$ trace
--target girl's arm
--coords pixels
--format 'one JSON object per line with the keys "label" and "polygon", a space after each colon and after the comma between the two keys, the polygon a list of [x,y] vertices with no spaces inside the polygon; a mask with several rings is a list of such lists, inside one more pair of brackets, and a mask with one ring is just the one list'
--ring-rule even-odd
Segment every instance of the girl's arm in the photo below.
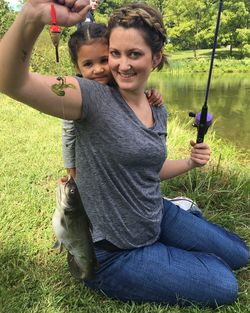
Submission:
{"label": "girl's arm", "polygon": [[[85,16],[89,8],[86,4],[87,0],[78,0],[83,4],[80,6],[72,5],[76,1],[72,0],[65,0],[65,5],[60,5],[51,0],[29,0],[23,7],[13,24],[7,32],[0,42],[0,91],[17,100],[27,104],[45,113],[67,119],[78,119],[81,115],[82,100],[79,86],[76,80],[72,77],[66,77],[66,84],[74,84],[76,88],[67,88],[64,96],[57,96],[51,89],[52,85],[59,83],[55,77],[41,75],[29,72],[29,63],[32,50],[35,43],[44,26],[51,23],[51,4],[54,4],[56,12],[58,26],[67,26],[74,25]],[[53,49],[52,43],[51,48]]]}
{"label": "girl's arm", "polygon": [[191,146],[192,146],[190,158],[181,160],[166,160],[164,163],[160,172],[160,178],[161,180],[165,180],[182,174],[196,167],[200,167],[206,165],[208,162],[210,158],[210,149],[208,145],[204,143],[195,144],[195,142],[194,141],[190,141]]}
{"label": "girl's arm", "polygon": [[63,158],[64,166],[67,170],[67,173],[75,179],[76,177],[75,153],[75,145],[76,139],[74,122],[72,121],[62,120],[62,146]]}
{"label": "girl's arm", "polygon": [[75,154],[75,146],[76,138],[75,131],[74,122],[69,120],[62,120],[62,146],[63,158],[64,166],[67,170],[67,174],[71,176],[75,181],[76,179],[76,175]]}

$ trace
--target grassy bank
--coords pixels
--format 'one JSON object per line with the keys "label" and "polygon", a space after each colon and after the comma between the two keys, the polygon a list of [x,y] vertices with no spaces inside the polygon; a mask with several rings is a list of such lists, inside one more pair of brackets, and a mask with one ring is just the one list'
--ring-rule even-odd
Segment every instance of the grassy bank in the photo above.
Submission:
{"label": "grassy bank", "polygon": [[[1,173],[0,186],[0,240],[1,244],[0,255],[0,313],[106,313],[211,313],[215,310],[205,309],[200,309],[196,307],[184,308],[144,304],[146,305],[126,304],[108,299],[103,295],[94,292],[76,282],[68,272],[66,264],[66,252],[59,254],[51,250],[54,240],[51,224],[51,219],[55,206],[55,190],[57,179],[65,173],[62,165],[61,146],[60,121],[24,106],[0,94],[0,114],[1,118],[0,139],[0,169]],[[238,233],[250,244],[249,180],[250,172],[249,163],[245,161],[245,155],[239,155],[237,150],[232,146],[226,145],[215,139],[212,130],[207,137],[213,151],[212,161],[206,169],[194,171],[189,175],[185,175],[180,179],[175,179],[162,185],[162,192],[168,196],[187,195],[196,200],[203,209],[205,216],[214,222],[222,224],[229,229]],[[169,145],[170,157],[177,158],[188,154],[188,143],[193,134],[190,125],[181,125],[175,117],[170,117],[169,136]],[[250,311],[250,266],[236,273],[239,280],[239,298],[232,306],[222,307],[215,311],[222,313],[246,313]]]}
{"label": "grassy bank", "polygon": [[[212,50],[205,49],[203,50],[197,50],[197,54],[195,58],[193,51],[180,51],[172,53],[167,53],[169,62],[169,66],[165,68],[166,71],[170,71],[174,73],[182,73],[189,72],[196,73],[208,72],[209,70],[211,54]],[[213,71],[219,73],[246,73],[250,72],[250,58],[241,58],[239,51],[235,50],[230,57],[229,52],[226,48],[221,48],[216,50],[216,53],[214,62],[214,66]]]}

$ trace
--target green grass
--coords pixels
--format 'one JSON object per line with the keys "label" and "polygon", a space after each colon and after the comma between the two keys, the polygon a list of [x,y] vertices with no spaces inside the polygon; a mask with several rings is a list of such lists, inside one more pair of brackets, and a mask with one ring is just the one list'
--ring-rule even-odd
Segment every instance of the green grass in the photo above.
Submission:
{"label": "green grass", "polygon": [[[183,308],[149,304],[140,305],[110,300],[105,295],[94,292],[76,282],[70,275],[67,269],[65,251],[59,254],[51,250],[54,240],[51,224],[51,219],[55,206],[55,188],[58,180],[65,172],[62,165],[60,123],[58,119],[47,116],[0,95],[0,114],[1,118],[0,139],[0,241],[1,245],[0,254],[0,313],[7,313],[144,313],[205,313],[214,311],[207,308],[200,309],[196,307]],[[186,195],[196,200],[203,208],[205,216],[215,222],[222,224],[229,229],[238,233],[250,244],[249,179],[250,174],[249,163],[249,155],[240,155],[237,149],[216,139],[211,130],[208,136],[208,142],[212,146],[213,156],[210,166],[203,170],[197,170],[188,175],[172,180],[168,183],[162,184],[162,191],[169,196]],[[188,154],[188,141],[194,134],[190,124],[181,125],[173,113],[170,117],[169,136],[170,157],[177,158]],[[219,308],[215,312],[226,313],[250,312],[250,265],[237,272],[240,287],[239,298],[233,305]]]}
{"label": "green grass", "polygon": [[[197,57],[195,58],[192,50],[171,52],[167,53],[169,64],[170,65],[164,69],[174,73],[180,73],[187,72],[191,73],[200,72],[208,72],[210,64],[210,61],[212,50],[206,49],[201,50],[197,50]],[[246,73],[250,72],[250,58],[241,58],[240,52],[236,48],[233,52],[232,56],[229,55],[229,50],[224,48],[216,49],[213,71],[219,73]]]}
{"label": "green grass", "polygon": [[[238,49],[235,48],[233,51],[232,56],[230,56],[229,49],[223,48],[217,48],[215,52],[215,58],[222,59],[232,58],[238,60],[236,59],[241,59],[241,55]],[[173,53],[170,53],[171,58],[172,60],[189,59],[194,59],[194,54],[193,50],[187,50],[183,51],[177,51]],[[196,52],[198,60],[200,58],[210,58],[212,53],[212,49],[198,49]]]}

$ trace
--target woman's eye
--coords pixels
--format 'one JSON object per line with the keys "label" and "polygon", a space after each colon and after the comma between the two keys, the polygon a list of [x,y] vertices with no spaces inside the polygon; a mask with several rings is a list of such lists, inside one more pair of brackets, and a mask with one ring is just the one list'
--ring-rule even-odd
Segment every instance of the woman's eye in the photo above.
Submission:
{"label": "woman's eye", "polygon": [[131,58],[135,59],[140,57],[141,55],[141,53],[137,52],[131,52],[130,55]]}
{"label": "woman's eye", "polygon": [[114,57],[118,57],[119,55],[120,54],[116,51],[110,51],[111,56]]}

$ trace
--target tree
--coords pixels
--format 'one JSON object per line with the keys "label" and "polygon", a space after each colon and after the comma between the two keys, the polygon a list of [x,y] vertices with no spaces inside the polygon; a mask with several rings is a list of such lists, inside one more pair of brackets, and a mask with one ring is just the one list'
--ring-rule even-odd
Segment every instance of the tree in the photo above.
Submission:
{"label": "tree", "polygon": [[222,39],[224,44],[230,45],[230,54],[232,54],[232,51],[233,47],[236,47],[242,43],[238,41],[240,37],[238,37],[237,32],[237,30],[247,28],[249,17],[249,12],[247,9],[244,1],[240,1],[228,0],[224,5],[223,14],[222,12],[221,29],[221,34],[223,35]]}
{"label": "tree", "polygon": [[236,32],[236,37],[237,39],[240,43],[239,50],[240,48],[241,55],[242,57],[246,56],[250,54],[250,29],[245,28],[243,29],[237,29]]}
{"label": "tree", "polygon": [[165,2],[166,1],[160,0],[148,0],[144,2],[148,3],[147,4],[152,6],[158,9],[161,13],[162,14],[164,14]]}
{"label": "tree", "polygon": [[[195,54],[196,48],[211,48],[213,41],[217,15],[218,11],[219,0],[168,0],[163,2],[163,8],[164,22],[167,27],[168,35],[172,44],[179,49],[193,49]],[[221,22],[218,40],[218,44],[230,45],[231,49],[230,53],[232,53],[232,47],[242,47],[250,44],[249,39],[246,43],[246,36],[241,35],[246,33],[246,29],[249,29],[250,23],[250,0],[228,0],[224,2],[221,18]]]}
{"label": "tree", "polygon": [[165,2],[164,13],[164,21],[168,28],[168,34],[173,45],[177,46],[180,49],[193,49],[195,57],[196,55],[196,50],[201,46],[201,40],[204,40],[204,35],[202,38],[201,33],[203,29],[207,28],[207,9],[206,5],[203,0],[169,0]]}
{"label": "tree", "polygon": [[103,14],[101,15],[109,16],[112,12],[113,10],[119,6],[115,0],[112,0],[108,1],[100,1],[100,3],[98,9],[98,14]]}
{"label": "tree", "polygon": [[113,10],[129,3],[135,2],[132,0],[111,0],[107,1],[101,0],[98,9],[98,13],[102,14],[106,16],[109,16],[112,12]]}
{"label": "tree", "polygon": [[13,22],[15,18],[16,14],[9,6],[7,2],[3,1],[1,1],[0,4],[0,38],[2,38],[2,37],[9,28]]}

